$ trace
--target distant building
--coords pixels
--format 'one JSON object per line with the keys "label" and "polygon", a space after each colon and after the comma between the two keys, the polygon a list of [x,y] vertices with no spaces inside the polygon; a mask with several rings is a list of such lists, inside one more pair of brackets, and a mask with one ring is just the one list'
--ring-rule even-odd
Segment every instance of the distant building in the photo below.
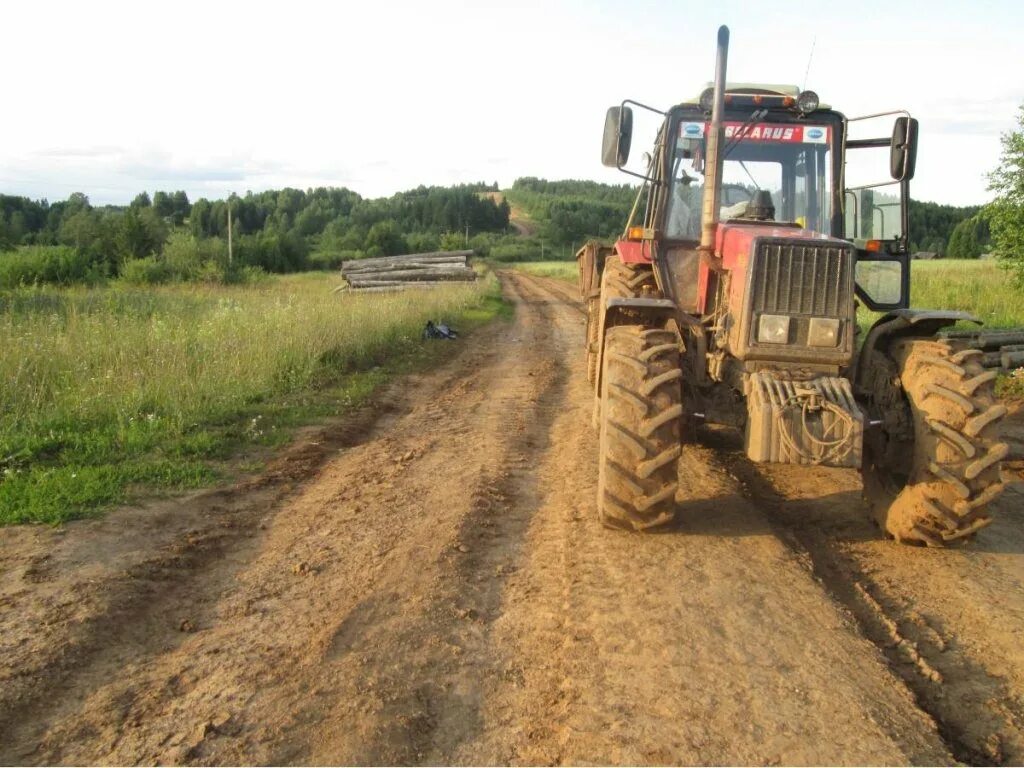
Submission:
{"label": "distant building", "polygon": [[942,257],[938,252],[920,251],[912,254],[912,259],[919,259],[928,260],[941,259]]}

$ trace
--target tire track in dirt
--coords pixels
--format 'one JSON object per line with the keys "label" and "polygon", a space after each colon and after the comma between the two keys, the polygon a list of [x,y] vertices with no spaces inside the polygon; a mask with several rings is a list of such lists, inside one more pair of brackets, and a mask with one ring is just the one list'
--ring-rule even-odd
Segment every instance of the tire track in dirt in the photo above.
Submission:
{"label": "tire track in dirt", "polygon": [[582,369],[583,319],[577,303],[556,283],[530,277],[521,279],[561,306],[563,349],[576,358],[569,399],[572,405],[553,425],[561,448],[539,470],[546,495],[531,524],[526,562],[509,584],[494,639],[514,661],[516,686],[498,686],[488,693],[490,718],[500,724],[458,753],[458,762],[564,763],[933,762],[949,760],[929,718],[923,718],[877,652],[833,606],[796,557],[776,539],[765,518],[736,490],[736,482],[714,464],[705,448],[688,446],[681,473],[691,494],[680,499],[685,508],[679,528],[660,535],[636,536],[603,530],[594,517],[596,437],[589,424],[590,400]]}
{"label": "tire track in dirt", "polygon": [[[564,369],[545,352],[549,322],[523,311],[514,327],[485,332],[449,371],[421,378],[422,394],[407,380],[412,403],[381,423],[363,444],[353,447],[267,514],[256,544],[234,549],[221,577],[211,570],[194,579],[178,577],[153,610],[118,616],[129,636],[107,631],[108,650],[82,660],[71,682],[55,673],[50,689],[63,688],[62,697],[38,708],[5,734],[2,759],[47,762],[278,762],[321,759],[331,762],[416,762],[450,739],[449,725],[472,715],[472,681],[462,657],[485,669],[489,663],[475,650],[500,588],[480,580],[476,568],[486,568],[496,583],[514,568],[514,549],[488,551],[488,539],[513,541],[521,521],[494,513],[510,494],[529,494],[528,458],[564,383]],[[183,635],[170,626],[183,614],[197,631]],[[457,685],[445,681],[449,669]]]}
{"label": "tire track in dirt", "polygon": [[[1019,601],[1006,601],[1007,595],[1020,594],[1024,579],[1024,565],[1019,556],[1024,550],[1024,514],[1019,481],[1009,487],[1005,498],[995,506],[996,522],[965,549],[938,551],[900,547],[882,539],[877,528],[867,519],[858,473],[845,470],[757,465],[745,459],[739,439],[727,430],[706,430],[704,444],[717,449],[709,458],[738,480],[746,500],[770,511],[772,524],[781,539],[808,563],[833,598],[853,615],[863,633],[880,649],[914,695],[921,708],[932,717],[957,760],[978,764],[1018,764],[1024,757],[1024,697],[1024,659],[1018,639],[1024,620],[1024,610]],[[1008,483],[1020,480],[1011,468],[1005,478]],[[568,298],[569,286],[559,285],[557,293]]]}
{"label": "tire track in dirt", "polygon": [[1024,533],[1018,481],[994,507],[994,524],[965,547],[946,550],[902,547],[883,539],[876,526],[867,519],[858,473],[849,470],[766,466],[748,462],[737,439],[720,433],[709,437],[724,465],[740,478],[747,498],[756,499],[768,510],[781,538],[807,559],[828,592],[854,615],[863,633],[877,645],[912,692],[922,709],[933,717],[956,759],[971,764],[1019,764],[1024,758],[1024,655],[1019,640],[1024,614],[1019,598],[1024,582]]}
{"label": "tire track in dirt", "polygon": [[[537,503],[531,455],[546,450],[549,426],[562,401],[566,372],[563,366],[542,353],[548,346],[551,322],[542,306],[526,311],[533,303],[512,280],[505,282],[519,309],[512,340],[522,348],[513,350],[490,376],[495,389],[512,386],[526,396],[494,400],[492,413],[480,421],[487,438],[508,441],[502,455],[486,457],[488,463],[468,500],[469,506],[456,521],[452,555],[445,554],[418,617],[414,610],[404,610],[391,630],[372,629],[383,645],[409,648],[424,641],[436,648],[417,659],[414,653],[404,657],[374,685],[396,696],[374,718],[363,739],[346,734],[319,740],[311,754],[313,761],[369,763],[446,763],[459,746],[485,727],[480,710],[484,680],[507,678],[506,662],[489,649],[490,627],[499,614],[504,581],[517,571],[525,531]],[[352,719],[345,711],[336,712],[340,735]],[[465,447],[477,451],[478,444]]]}

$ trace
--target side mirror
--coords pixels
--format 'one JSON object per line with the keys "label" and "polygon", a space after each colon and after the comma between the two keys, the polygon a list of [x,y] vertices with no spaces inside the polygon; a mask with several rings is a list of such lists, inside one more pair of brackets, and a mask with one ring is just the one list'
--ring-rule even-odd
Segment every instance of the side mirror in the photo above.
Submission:
{"label": "side mirror", "polygon": [[604,131],[602,153],[602,164],[608,167],[619,168],[626,164],[630,151],[633,122],[633,114],[630,107],[612,107],[607,110]]}
{"label": "side mirror", "polygon": [[916,166],[918,123],[917,119],[906,117],[898,117],[895,122],[891,139],[890,160],[891,177],[898,181],[909,180],[913,178]]}

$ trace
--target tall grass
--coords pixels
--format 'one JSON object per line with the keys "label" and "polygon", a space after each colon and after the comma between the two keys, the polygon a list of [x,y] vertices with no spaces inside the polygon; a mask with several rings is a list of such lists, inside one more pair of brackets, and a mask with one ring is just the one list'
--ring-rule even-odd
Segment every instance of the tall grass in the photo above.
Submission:
{"label": "tall grass", "polygon": [[578,269],[576,261],[535,261],[531,262],[523,262],[508,265],[520,270],[536,276],[549,277],[574,282],[578,280]]}
{"label": "tall grass", "polygon": [[911,303],[913,307],[937,309],[956,309],[971,312],[984,321],[986,327],[1011,327],[1024,325],[1024,291],[1012,283],[1010,274],[993,260],[939,260],[913,262],[912,272]]}
{"label": "tall grass", "polygon": [[458,322],[496,294],[493,278],[474,284],[392,294],[332,294],[333,278],[322,273],[272,278],[250,287],[180,285],[146,289],[34,288],[0,292],[0,522],[54,521],[121,498],[128,484],[193,485],[209,477],[211,469],[203,460],[222,453],[250,433],[265,431],[247,421],[257,406],[335,384],[354,371],[364,371],[420,346],[419,333],[428,318]]}

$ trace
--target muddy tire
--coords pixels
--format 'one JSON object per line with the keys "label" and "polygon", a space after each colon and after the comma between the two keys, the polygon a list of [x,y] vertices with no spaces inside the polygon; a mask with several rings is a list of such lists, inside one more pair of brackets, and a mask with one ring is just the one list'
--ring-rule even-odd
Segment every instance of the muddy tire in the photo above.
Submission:
{"label": "muddy tire", "polygon": [[598,504],[599,518],[607,526],[632,530],[645,530],[672,522],[675,512],[675,498],[678,482],[677,462],[681,451],[680,434],[682,416],[680,352],[679,338],[674,332],[635,325],[611,327],[606,333],[602,376]]}
{"label": "muddy tire", "polygon": [[587,344],[587,369],[588,381],[593,384],[597,382],[600,323],[602,309],[608,298],[632,298],[642,296],[660,297],[652,271],[649,267],[624,264],[617,256],[608,256],[601,279],[601,289],[600,298],[592,299],[588,303]]}
{"label": "muddy tire", "polygon": [[587,381],[593,385],[597,380],[598,353],[600,312],[600,300],[591,298],[588,302],[588,315],[586,344],[587,368]]}
{"label": "muddy tire", "polygon": [[650,265],[635,265],[623,263],[618,256],[611,255],[606,260],[602,278],[602,297],[606,299],[616,297],[630,298],[642,296],[661,297]]}
{"label": "muddy tire", "polygon": [[1007,408],[996,402],[993,383],[997,374],[981,367],[979,350],[955,350],[945,341],[913,339],[895,343],[889,355],[902,390],[904,412],[909,407],[910,428],[882,452],[877,445],[866,440],[863,472],[865,496],[880,527],[900,542],[940,547],[970,538],[974,533],[992,521],[987,508],[1002,490],[999,465],[1009,449],[999,438],[999,427]]}

